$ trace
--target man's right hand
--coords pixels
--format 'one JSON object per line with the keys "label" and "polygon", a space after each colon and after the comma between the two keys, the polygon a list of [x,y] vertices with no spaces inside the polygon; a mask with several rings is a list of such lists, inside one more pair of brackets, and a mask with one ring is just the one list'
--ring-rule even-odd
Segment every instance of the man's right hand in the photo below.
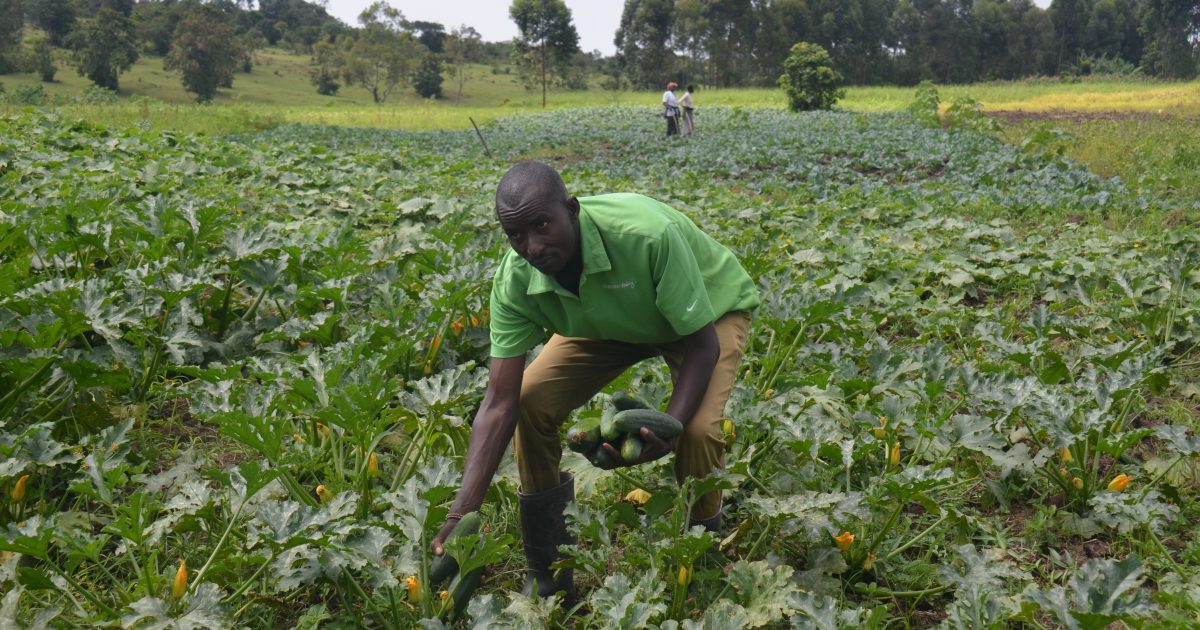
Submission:
{"label": "man's right hand", "polygon": [[445,541],[457,526],[460,521],[457,519],[448,519],[431,543],[431,549],[436,556],[442,556],[444,552],[443,546]]}

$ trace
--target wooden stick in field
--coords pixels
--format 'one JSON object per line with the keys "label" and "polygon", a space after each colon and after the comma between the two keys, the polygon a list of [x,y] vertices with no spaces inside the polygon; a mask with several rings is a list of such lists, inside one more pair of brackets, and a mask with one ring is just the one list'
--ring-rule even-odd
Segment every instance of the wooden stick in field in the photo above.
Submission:
{"label": "wooden stick in field", "polygon": [[489,158],[494,160],[494,156],[492,155],[484,138],[480,130],[473,119],[473,117],[468,117],[476,133],[482,144],[485,151]]}

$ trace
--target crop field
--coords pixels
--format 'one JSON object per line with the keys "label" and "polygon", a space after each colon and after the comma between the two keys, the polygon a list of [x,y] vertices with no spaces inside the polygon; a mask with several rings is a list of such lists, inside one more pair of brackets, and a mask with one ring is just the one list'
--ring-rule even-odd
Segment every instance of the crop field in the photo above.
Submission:
{"label": "crop field", "polygon": [[[926,127],[906,113],[787,113],[769,109],[707,108],[694,138],[667,142],[653,107],[608,107],[503,117],[482,126],[491,157],[471,131],[398,131],[293,125],[223,137],[98,126],[51,113],[27,112],[0,117],[0,625],[17,627],[740,628],[1020,628],[1193,627],[1200,622],[1200,435],[1200,240],[1193,207],[1088,172],[1035,132],[1018,147],[967,129]],[[577,501],[567,512],[580,542],[569,558],[583,599],[573,614],[519,594],[525,561],[519,552],[515,464],[507,458],[483,505],[483,536],[448,547],[463,568],[488,567],[473,597],[429,580],[430,545],[458,485],[471,419],[485,389],[489,285],[505,244],[491,214],[495,184],[513,160],[534,158],[556,165],[574,194],[639,191],[676,206],[737,253],[763,295],[728,414],[727,470],[679,490],[667,460],[614,472],[600,471],[572,452],[563,461],[577,479]],[[686,527],[689,498],[712,486],[725,489],[725,530],[718,535]],[[657,359],[636,367],[606,390],[631,389],[658,405],[670,392],[670,373]]]}

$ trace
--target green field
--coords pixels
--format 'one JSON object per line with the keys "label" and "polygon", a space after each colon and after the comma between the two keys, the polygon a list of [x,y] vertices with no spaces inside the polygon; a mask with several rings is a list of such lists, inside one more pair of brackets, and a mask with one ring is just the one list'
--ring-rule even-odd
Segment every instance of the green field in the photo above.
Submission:
{"label": "green field", "polygon": [[[116,102],[79,103],[87,84],[64,67],[45,107],[0,103],[0,591],[0,620],[53,627],[300,627],[1019,628],[1192,627],[1200,617],[1200,389],[1200,106],[1200,83],[1047,80],[938,87],[943,107],[973,97],[1002,125],[993,137],[951,125],[925,127],[906,112],[913,88],[851,88],[836,112],[788,114],[780,90],[699,90],[697,136],[664,140],[657,92],[552,92],[550,112],[503,71],[477,65],[460,103],[403,97],[377,107],[357,88],[320,98],[306,82],[306,58],[271,50],[212,105],[195,106],[157,59],[143,59],[125,76]],[[428,544],[446,514],[486,379],[488,290],[503,243],[491,213],[496,182],[510,163],[535,158],[558,166],[573,193],[641,192],[670,202],[737,253],[763,295],[728,415],[726,498],[721,536],[685,529],[690,490],[676,487],[668,461],[607,473],[569,453],[579,492],[570,520],[581,542],[570,558],[584,603],[571,620],[552,604],[522,597],[515,467],[507,458],[483,508],[486,535],[451,550],[471,566],[486,566],[481,589],[458,610],[440,594],[456,583],[430,584]],[[659,406],[671,390],[666,365],[650,361],[615,382]],[[0,77],[9,94],[38,82],[22,75]],[[603,393],[580,413],[598,414],[609,398]],[[622,498],[637,488],[652,495],[644,504]],[[492,153],[486,154],[468,119],[477,121]]]}
{"label": "green field", "polygon": [[[901,113],[787,113],[773,108],[711,107],[694,139],[666,143],[653,105],[525,113],[484,123],[492,159],[469,130],[404,131],[279,124],[226,137],[203,137],[150,128],[108,128],[37,111],[0,117],[0,418],[0,582],[2,619],[37,619],[56,626],[205,627],[695,627],[950,628],[1185,627],[1200,615],[1197,380],[1200,338],[1200,240],[1181,201],[1095,175],[1047,147],[1032,152],[968,130],[925,127]],[[727,472],[712,481],[727,489],[721,536],[686,529],[688,490],[678,491],[667,462],[604,473],[573,454],[564,461],[580,488],[570,519],[580,541],[570,560],[585,600],[572,621],[551,604],[521,597],[513,467],[505,463],[483,507],[486,536],[453,549],[465,566],[487,566],[481,589],[457,611],[429,579],[428,543],[446,515],[485,378],[488,279],[504,246],[490,210],[496,181],[513,159],[553,162],[576,194],[639,191],[672,203],[737,252],[763,294],[728,415]],[[651,361],[615,382],[660,406],[671,388],[666,365]],[[238,109],[166,106],[194,116]],[[620,500],[639,487],[652,495],[643,506]],[[601,394],[583,413],[596,413],[608,400]]]}

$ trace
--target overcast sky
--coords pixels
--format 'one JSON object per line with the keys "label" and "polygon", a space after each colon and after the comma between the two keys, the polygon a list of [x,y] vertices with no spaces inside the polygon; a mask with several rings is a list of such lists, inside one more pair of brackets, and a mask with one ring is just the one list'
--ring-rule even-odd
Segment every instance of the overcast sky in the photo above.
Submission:
{"label": "overcast sky", "polygon": [[[485,41],[493,42],[510,40],[517,35],[517,29],[507,12],[512,0],[388,0],[389,5],[400,10],[407,19],[443,23],[447,31],[464,24],[475,28]],[[597,50],[608,56],[615,52],[613,40],[620,21],[625,0],[565,0],[572,13],[573,21],[580,36],[580,48],[586,52]],[[327,11],[349,25],[358,26],[357,17],[374,0],[327,0]]]}
{"label": "overcast sky", "polygon": [[[517,29],[507,12],[512,0],[391,0],[387,3],[400,10],[407,19],[443,23],[447,31],[464,24],[475,28],[485,41],[505,41],[517,36]],[[613,41],[625,2],[621,0],[565,0],[572,13],[574,23],[580,36],[580,48],[586,52],[597,50],[606,55],[615,53]],[[373,0],[327,0],[327,11],[349,25],[358,26],[357,17]],[[1050,0],[1034,0],[1038,6],[1049,6]]]}

